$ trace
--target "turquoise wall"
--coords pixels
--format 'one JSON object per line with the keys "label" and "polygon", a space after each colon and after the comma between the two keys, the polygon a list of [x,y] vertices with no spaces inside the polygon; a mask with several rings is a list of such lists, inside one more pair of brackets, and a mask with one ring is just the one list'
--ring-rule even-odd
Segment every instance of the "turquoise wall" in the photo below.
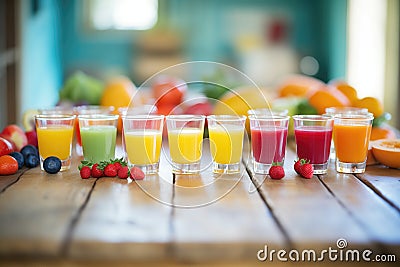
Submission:
{"label": "turquoise wall", "polygon": [[[250,8],[267,12],[281,12],[292,18],[292,34],[291,41],[297,52],[301,55],[310,55],[316,57],[320,64],[320,72],[315,76],[325,81],[345,75],[346,27],[347,0],[253,0],[249,1],[243,0],[160,0],[161,20],[162,25],[178,30],[183,37],[184,42],[185,54],[189,60],[211,60],[231,63],[235,61],[232,45],[228,37],[225,19],[227,11],[234,9]],[[62,2],[63,6],[62,23],[62,47],[64,63],[63,67],[66,75],[77,69],[81,69],[96,73],[97,72],[115,71],[131,75],[133,63],[137,54],[134,45],[138,37],[133,34],[108,36],[86,31],[83,22],[82,1],[72,0]]]}
{"label": "turquoise wall", "polygon": [[21,66],[21,99],[20,112],[23,113],[26,109],[46,107],[51,106],[56,104],[58,100],[58,91],[62,84],[63,71],[62,60],[62,53],[60,45],[60,29],[59,2],[51,0],[39,0],[38,10],[35,14],[32,9],[32,1],[24,0],[19,2],[21,3],[20,15],[21,21],[21,46],[20,50]]}

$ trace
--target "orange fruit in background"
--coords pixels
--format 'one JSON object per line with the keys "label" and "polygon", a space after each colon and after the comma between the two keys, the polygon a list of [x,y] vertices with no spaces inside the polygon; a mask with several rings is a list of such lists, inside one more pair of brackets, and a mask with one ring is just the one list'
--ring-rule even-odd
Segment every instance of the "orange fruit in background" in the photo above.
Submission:
{"label": "orange fruit in background", "polygon": [[382,103],[376,98],[372,97],[366,97],[356,101],[353,104],[354,107],[363,108],[367,108],[369,112],[373,113],[374,117],[375,118],[376,118],[382,115],[383,113],[384,112]]}
{"label": "orange fruit in background", "polygon": [[287,77],[279,87],[278,89],[278,93],[279,97],[297,96],[302,97],[307,95],[311,90],[324,86],[324,83],[320,80],[308,76],[302,75],[293,75],[288,77]]}
{"label": "orange fruit in background", "polygon": [[392,139],[396,138],[396,135],[394,131],[389,128],[379,127],[372,127],[370,139],[372,141],[382,139]]}
{"label": "orange fruit in background", "polygon": [[18,170],[18,163],[16,159],[9,155],[4,155],[0,157],[0,175],[8,175],[15,174]]}
{"label": "orange fruit in background", "polygon": [[328,85],[319,89],[315,90],[309,94],[308,98],[309,104],[315,108],[319,114],[324,114],[326,108],[331,107],[343,107],[348,106],[351,104],[347,97],[340,91],[333,86]]}
{"label": "orange fruit in background", "polygon": [[[131,100],[134,95],[136,91],[136,87],[130,79],[124,76],[119,76],[109,81],[106,85],[102,96],[100,102],[100,106],[114,106],[114,111],[113,113],[118,115],[118,109],[122,107],[129,107]],[[122,121],[119,117],[118,126],[118,130],[121,131],[122,125]]]}
{"label": "orange fruit in background", "polygon": [[382,140],[377,140],[372,142],[372,152],[377,161],[389,167],[394,168],[400,168],[400,139],[380,139]]}
{"label": "orange fruit in background", "polygon": [[356,103],[354,102],[358,100],[357,92],[356,89],[348,84],[347,82],[339,80],[334,80],[336,81],[330,81],[332,82],[328,83],[343,93],[348,99],[350,103],[351,104]]}

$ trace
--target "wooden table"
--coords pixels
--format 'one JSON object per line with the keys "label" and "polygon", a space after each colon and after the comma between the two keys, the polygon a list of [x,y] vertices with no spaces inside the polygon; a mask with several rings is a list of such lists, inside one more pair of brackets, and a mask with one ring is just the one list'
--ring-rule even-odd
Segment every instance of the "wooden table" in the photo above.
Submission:
{"label": "wooden table", "polygon": [[[285,249],[287,260],[290,251],[297,250],[300,254],[307,250],[321,251],[330,248],[344,251],[357,249],[360,253],[367,249],[372,251],[371,260],[376,254],[393,255],[400,261],[400,170],[387,168],[383,166],[369,166],[363,175],[338,174],[332,161],[327,175],[318,175],[308,180],[299,177],[293,170],[294,153],[292,149],[288,149],[285,162],[285,179],[272,181],[269,177],[253,174],[249,162],[249,153],[244,153],[244,165],[240,174],[215,176],[208,167],[199,175],[178,175],[173,177],[167,158],[168,150],[164,143],[159,175],[149,175],[142,181],[123,180],[118,178],[80,179],[77,168],[80,158],[75,157],[70,171],[54,175],[46,174],[38,168],[20,170],[16,175],[0,177],[0,266],[24,266],[37,263],[68,266],[95,265],[131,265],[135,263],[156,265],[165,264],[183,265],[190,263],[223,265],[227,266],[261,264],[256,255],[265,256],[261,250],[267,247],[267,251]],[[272,263],[269,257],[263,264],[283,265],[275,253]],[[206,143],[202,165],[207,166],[210,158]],[[338,247],[338,239],[348,243],[346,247]],[[339,264],[331,261],[325,254],[324,264]],[[382,263],[368,262],[368,266],[382,266]],[[244,151],[249,151],[247,143]]]}

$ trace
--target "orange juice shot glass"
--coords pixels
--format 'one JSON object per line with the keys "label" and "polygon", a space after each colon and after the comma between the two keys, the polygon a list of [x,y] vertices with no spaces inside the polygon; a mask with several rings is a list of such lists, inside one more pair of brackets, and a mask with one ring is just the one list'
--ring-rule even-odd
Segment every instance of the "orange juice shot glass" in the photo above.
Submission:
{"label": "orange juice shot glass", "polygon": [[333,136],[336,153],[336,171],[342,173],[361,173],[365,172],[368,149],[372,125],[373,117],[372,113],[366,114],[339,114],[334,116],[334,123]]}
{"label": "orange juice shot glass", "polygon": [[[368,109],[364,108],[352,107],[329,107],[325,109],[325,115],[335,116],[341,114],[348,114],[352,115],[363,114],[369,114]],[[331,145],[330,158],[333,162],[334,161],[336,160],[336,156],[333,138],[332,139],[332,143]]]}
{"label": "orange juice shot glass", "polygon": [[46,158],[52,156],[58,157],[61,161],[61,171],[68,170],[70,167],[74,124],[75,120],[75,115],[44,115],[36,115],[35,118],[36,127],[38,139],[38,144],[41,170],[44,170],[43,163]]}

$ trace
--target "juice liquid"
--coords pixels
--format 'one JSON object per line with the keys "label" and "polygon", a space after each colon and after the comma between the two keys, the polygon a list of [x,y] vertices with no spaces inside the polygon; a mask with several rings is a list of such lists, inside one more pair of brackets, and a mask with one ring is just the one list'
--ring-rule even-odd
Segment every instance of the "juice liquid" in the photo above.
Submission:
{"label": "juice liquid", "polygon": [[203,131],[199,129],[195,128],[185,128],[167,132],[168,136],[170,152],[170,155],[173,162],[181,164],[187,164],[196,162],[200,161],[201,155],[203,136]]}
{"label": "juice liquid", "polygon": [[239,126],[231,125],[233,126],[221,126],[209,127],[210,146],[211,154],[215,162],[221,164],[231,164],[240,162],[242,154],[244,131],[243,127]]}
{"label": "juice liquid", "polygon": [[297,150],[297,156],[300,158],[310,160],[310,163],[315,164],[323,164],[327,162],[329,158],[331,142],[332,138],[332,130],[329,130],[324,127],[314,126],[310,127],[302,127],[295,129],[295,135]]}
{"label": "juice liquid", "polygon": [[341,162],[350,163],[360,163],[365,161],[367,156],[368,150],[369,138],[370,140],[371,126],[369,125],[334,125],[334,143],[336,151],[336,155],[337,159]]}
{"label": "juice liquid", "polygon": [[266,164],[270,164],[273,162],[283,162],[285,155],[286,144],[287,136],[287,127],[277,127],[275,128],[257,128],[251,130],[251,136],[252,144],[253,156],[256,162]]}
{"label": "juice liquid", "polygon": [[155,130],[139,130],[135,131],[124,132],[125,142],[125,146],[128,157],[130,163],[137,165],[144,165],[153,164],[158,162],[160,157],[161,144],[162,140],[162,132]]}
{"label": "juice liquid", "polygon": [[37,128],[38,144],[39,148],[40,156],[44,159],[50,156],[56,156],[61,160],[65,160],[69,158],[71,154],[71,147],[73,136],[73,126],[64,126],[58,125],[56,126],[41,127]]}
{"label": "juice liquid", "polygon": [[81,135],[82,143],[84,158],[89,161],[97,163],[107,160],[114,159],[115,155],[116,133],[116,126],[90,126],[88,127],[81,127],[80,131]]}

